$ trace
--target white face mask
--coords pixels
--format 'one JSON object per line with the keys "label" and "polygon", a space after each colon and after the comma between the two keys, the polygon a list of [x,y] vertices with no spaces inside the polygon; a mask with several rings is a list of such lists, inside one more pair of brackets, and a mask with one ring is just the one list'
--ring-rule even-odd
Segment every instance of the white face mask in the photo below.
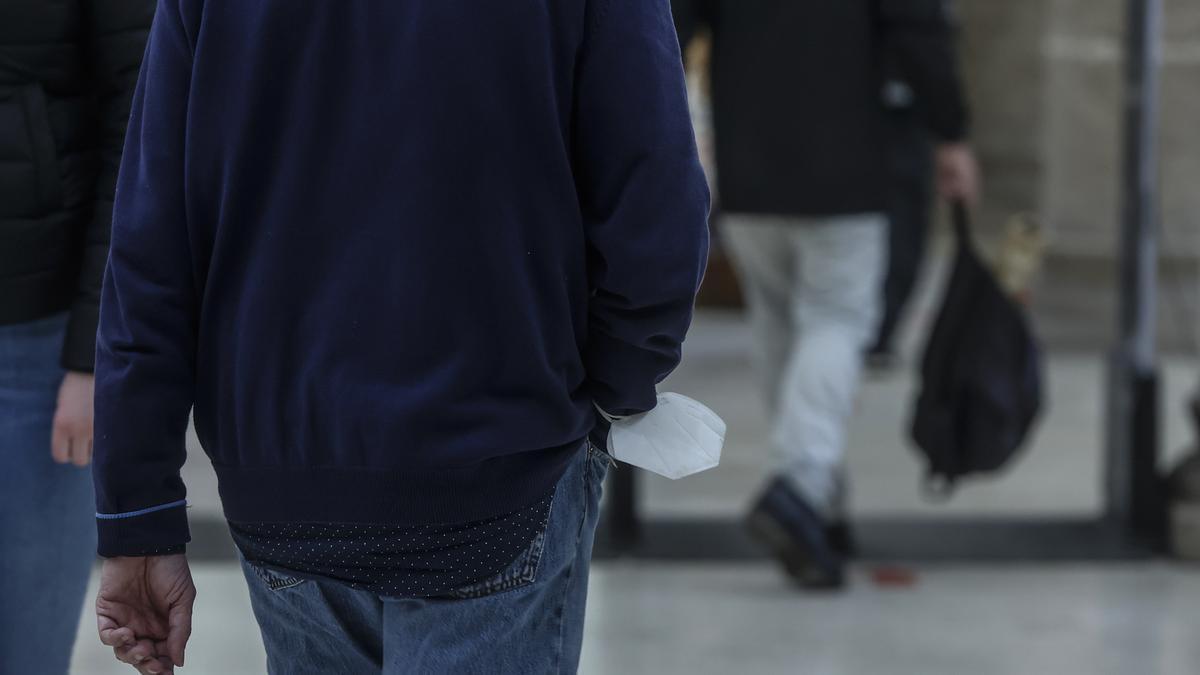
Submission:
{"label": "white face mask", "polygon": [[617,460],[672,479],[678,479],[718,466],[727,426],[722,419],[706,406],[688,397],[674,393],[659,394],[657,407],[647,413],[614,420],[607,441],[608,452]]}

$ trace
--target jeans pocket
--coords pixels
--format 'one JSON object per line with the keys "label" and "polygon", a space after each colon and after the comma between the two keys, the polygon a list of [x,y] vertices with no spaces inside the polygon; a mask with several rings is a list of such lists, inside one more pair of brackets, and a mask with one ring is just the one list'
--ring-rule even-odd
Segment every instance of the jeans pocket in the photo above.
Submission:
{"label": "jeans pocket", "polygon": [[492,578],[451,591],[447,596],[453,599],[477,599],[517,589],[534,583],[545,549],[548,524],[550,519],[548,515],[546,527],[537,533],[530,546],[521,553],[511,565]]}
{"label": "jeans pocket", "polygon": [[298,586],[306,582],[308,580],[297,577],[270,568],[258,563],[250,561],[246,561],[245,563],[270,591],[279,591]]}
{"label": "jeans pocket", "polygon": [[552,574],[563,561],[565,551],[577,545],[576,534],[582,527],[593,507],[588,504],[611,461],[608,455],[589,442],[583,455],[576,455],[572,464],[557,484],[546,519],[529,546],[502,572],[489,579],[463,587],[445,594],[444,598],[458,600],[488,597],[533,585],[547,575]]}
{"label": "jeans pocket", "polygon": [[616,460],[605,450],[599,447],[588,438],[587,445],[587,450],[589,474],[597,481],[602,482],[606,477],[609,470],[616,466]]}

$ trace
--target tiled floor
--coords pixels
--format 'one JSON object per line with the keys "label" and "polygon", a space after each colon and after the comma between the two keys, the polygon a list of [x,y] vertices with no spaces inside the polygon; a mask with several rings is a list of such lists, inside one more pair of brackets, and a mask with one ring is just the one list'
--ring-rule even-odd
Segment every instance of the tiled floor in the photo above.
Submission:
{"label": "tiled floor", "polygon": [[916,587],[900,590],[875,588],[859,576],[856,587],[844,596],[813,597],[792,595],[771,568],[759,567],[700,567],[652,568],[617,566],[601,570],[594,582],[584,673],[628,673],[862,675],[1178,675],[1200,673],[1199,582],[1192,571],[1155,566],[1135,568],[1015,569],[950,568],[921,570]]}
{"label": "tiled floor", "polygon": [[[1161,563],[1112,566],[920,567],[915,586],[897,589],[874,586],[868,570],[857,570],[853,590],[841,596],[805,596],[792,593],[767,565],[676,565],[618,562],[598,565],[594,574],[583,672],[597,674],[993,675],[1193,675],[1200,672],[1200,568]],[[1010,514],[1094,514],[1100,505],[1104,371],[1101,353],[1058,353],[1049,362],[1050,405],[1034,443],[1016,466],[1001,478],[967,486],[950,505],[926,504],[917,489],[921,467],[902,440],[914,380],[906,373],[867,383],[849,442],[855,513],[869,515]],[[643,505],[654,514],[729,515],[738,512],[770,465],[763,450],[765,431],[753,378],[743,353],[748,337],[735,315],[704,313],[688,343],[686,365],[665,386],[704,399],[729,421],[729,442],[721,468],[686,481],[648,480]],[[262,653],[239,571],[230,563],[203,563],[194,568],[200,595],[187,673],[222,675],[264,673]],[[1181,403],[1197,379],[1192,358],[1166,359],[1166,447],[1174,453],[1191,439]],[[186,470],[194,518],[219,515],[211,473],[198,450]],[[96,642],[91,614],[85,613],[74,673],[99,674],[124,672]],[[928,298],[918,312],[928,313]]]}
{"label": "tiled floor", "polygon": [[[901,589],[875,588],[861,572],[852,591],[840,596],[807,596],[791,593],[772,568],[762,565],[651,565],[617,563],[600,566],[593,575],[582,673],[594,675],[777,675],[1195,675],[1200,669],[1200,570],[1160,564],[1130,567],[1002,568],[957,567],[922,569],[914,587]],[[257,675],[265,672],[263,654],[240,574],[231,564],[203,564],[193,569],[199,591],[195,628],[184,673],[199,675]],[[98,675],[134,672],[116,661],[94,638],[94,620],[86,614],[72,673]]]}

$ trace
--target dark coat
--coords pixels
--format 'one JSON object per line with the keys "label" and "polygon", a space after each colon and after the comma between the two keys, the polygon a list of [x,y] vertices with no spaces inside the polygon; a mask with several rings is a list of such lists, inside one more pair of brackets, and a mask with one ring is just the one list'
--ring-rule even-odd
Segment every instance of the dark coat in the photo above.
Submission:
{"label": "dark coat", "polygon": [[936,139],[961,140],[967,132],[967,114],[954,51],[954,33],[945,0],[673,0],[680,40],[685,44],[699,31],[708,28],[713,34],[712,77],[719,197],[726,211],[804,216],[837,215],[885,210],[886,201],[886,114],[883,103],[884,72],[901,76],[915,91],[918,111]]}
{"label": "dark coat", "polygon": [[69,309],[70,315],[61,361],[65,368],[85,372],[93,369],[100,287],[107,256],[114,187],[132,96],[155,6],[154,0],[0,0],[0,325],[28,321]]}

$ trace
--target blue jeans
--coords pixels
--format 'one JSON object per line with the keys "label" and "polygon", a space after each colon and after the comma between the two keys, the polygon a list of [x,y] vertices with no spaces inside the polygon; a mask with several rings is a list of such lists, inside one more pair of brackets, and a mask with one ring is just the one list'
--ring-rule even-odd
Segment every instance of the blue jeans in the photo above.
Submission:
{"label": "blue jeans", "polygon": [[50,454],[51,432],[58,391],[64,375],[59,363],[66,321],[65,314],[51,318],[0,327],[0,673],[46,673],[52,675],[67,672],[96,547],[93,492],[90,469],[54,463]]}
{"label": "blue jeans", "polygon": [[568,673],[577,671],[582,643],[589,567],[603,481],[610,463],[609,456],[588,444],[558,482],[545,531],[502,573],[488,581],[462,589],[446,598],[408,599],[389,598],[329,581],[302,580],[269,568],[242,562],[254,612],[260,627],[268,657],[268,672],[275,674],[315,674],[486,673],[490,675]]}

